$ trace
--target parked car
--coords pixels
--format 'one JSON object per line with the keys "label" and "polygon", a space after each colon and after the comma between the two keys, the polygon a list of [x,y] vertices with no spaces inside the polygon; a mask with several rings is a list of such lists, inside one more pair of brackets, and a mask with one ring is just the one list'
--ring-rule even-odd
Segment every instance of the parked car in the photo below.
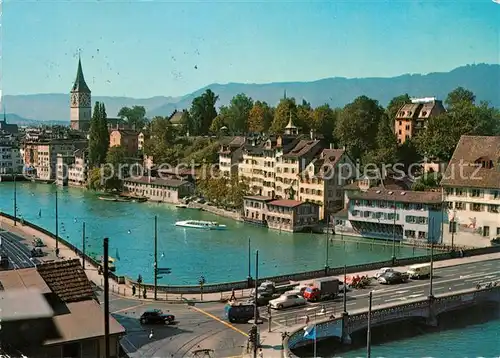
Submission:
{"label": "parked car", "polygon": [[40,257],[44,257],[45,255],[43,251],[39,248],[33,248],[30,253],[31,257],[33,258]]}
{"label": "parked car", "polygon": [[421,264],[411,265],[407,271],[408,276],[413,279],[416,279],[429,278],[431,274],[431,270],[430,263],[425,263]]}
{"label": "parked car", "polygon": [[293,289],[285,292],[284,294],[296,294],[302,296],[304,295],[305,290],[309,287],[311,287],[308,285],[300,285]]}
{"label": "parked car", "polygon": [[281,309],[289,307],[297,306],[306,304],[306,299],[303,297],[299,295],[295,294],[289,294],[285,295],[285,294],[277,298],[270,301],[269,303],[272,309]]}
{"label": "parked car", "polygon": [[396,284],[403,283],[408,281],[408,275],[405,273],[403,273],[395,271],[389,271],[391,272],[387,272],[378,278],[378,282],[382,284]]}
{"label": "parked car", "polygon": [[6,252],[2,250],[1,252],[0,250],[0,268],[4,269],[8,269],[9,267],[9,258]]}
{"label": "parked car", "polygon": [[390,267],[383,267],[385,268],[381,268],[378,272],[375,273],[374,277],[378,279],[379,277],[384,275],[386,273],[390,272],[394,272],[394,269]]}
{"label": "parked car", "polygon": [[[247,323],[249,320],[254,319],[255,312],[255,308],[253,302],[228,302],[225,307],[225,315],[228,320],[232,323],[239,322],[243,323]],[[257,309],[257,315],[259,315],[259,311]]]}
{"label": "parked car", "polygon": [[143,324],[172,324],[175,320],[175,316],[171,314],[167,314],[163,313],[163,311],[159,309],[152,309],[146,311],[141,315],[140,319],[140,323]]}

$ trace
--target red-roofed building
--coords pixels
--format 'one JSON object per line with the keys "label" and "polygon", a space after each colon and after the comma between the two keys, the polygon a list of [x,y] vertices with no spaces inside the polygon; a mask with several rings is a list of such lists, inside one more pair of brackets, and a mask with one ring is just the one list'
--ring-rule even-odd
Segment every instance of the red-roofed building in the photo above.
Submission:
{"label": "red-roofed building", "polygon": [[269,197],[261,196],[248,196],[244,198],[244,210],[243,219],[247,221],[260,224],[276,230],[291,232],[299,232],[311,229],[318,224],[319,218],[319,205],[311,202],[303,202],[287,199],[281,199],[275,200]]}

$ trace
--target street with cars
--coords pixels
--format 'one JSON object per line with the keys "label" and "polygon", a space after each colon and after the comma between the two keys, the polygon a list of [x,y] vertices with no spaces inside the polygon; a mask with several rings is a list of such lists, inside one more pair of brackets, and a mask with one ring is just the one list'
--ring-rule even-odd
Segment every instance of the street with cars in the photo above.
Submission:
{"label": "street with cars", "polygon": [[9,268],[13,268],[17,269],[33,267],[40,261],[32,255],[33,245],[29,243],[23,238],[17,235],[10,232],[4,231],[0,231],[0,249],[7,258],[9,263]]}
{"label": "street with cars", "polygon": [[[352,312],[367,309],[369,293],[373,291],[373,308],[377,309],[377,305],[402,303],[409,300],[427,297],[430,293],[430,279],[412,279],[398,284],[384,285],[373,279],[371,285],[362,289],[350,289],[346,296],[346,309]],[[433,292],[434,296],[460,290],[475,289],[478,284],[483,285],[492,282],[500,282],[500,260],[496,259],[487,261],[470,263],[435,269],[433,277]],[[343,309],[343,296],[342,292],[335,299],[318,302],[307,302],[302,305],[280,310],[270,310],[271,321],[274,328],[289,327],[304,322],[307,316],[310,320],[342,315]],[[269,319],[268,309],[264,307],[259,310],[262,318]]]}

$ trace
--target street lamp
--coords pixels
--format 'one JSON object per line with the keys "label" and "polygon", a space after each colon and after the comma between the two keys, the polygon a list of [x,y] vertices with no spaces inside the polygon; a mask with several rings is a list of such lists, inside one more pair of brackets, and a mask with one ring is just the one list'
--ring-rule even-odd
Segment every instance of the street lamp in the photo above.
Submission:
{"label": "street lamp", "polygon": [[55,231],[56,249],[56,256],[58,256],[59,249],[58,246],[59,242],[58,229],[58,192],[57,187],[56,185],[55,198],[55,227],[56,225]]}
{"label": "street lamp", "polygon": [[250,287],[251,283],[251,239],[249,236],[248,241],[248,274],[247,279],[248,287]]}
{"label": "street lamp", "polygon": [[328,273],[329,265],[329,215],[327,215],[327,223],[326,242],[326,250],[325,267],[325,277]]}
{"label": "street lamp", "polygon": [[456,231],[456,209],[453,210],[452,227],[451,246],[451,250],[453,253],[454,249],[454,235]]}
{"label": "street lamp", "polygon": [[392,258],[392,262],[393,266],[395,265],[396,261],[396,197],[394,197],[394,201],[393,204],[394,208],[393,219],[393,243]]}
{"label": "street lamp", "polygon": [[16,176],[14,173],[14,226],[17,226],[17,187],[16,180]]}
{"label": "street lamp", "polygon": [[[433,263],[434,245],[434,241],[432,237],[431,240],[431,246],[430,265],[430,280],[429,295],[429,299],[433,299]],[[434,219],[431,219],[430,227],[431,229],[431,233],[433,233],[434,227]]]}

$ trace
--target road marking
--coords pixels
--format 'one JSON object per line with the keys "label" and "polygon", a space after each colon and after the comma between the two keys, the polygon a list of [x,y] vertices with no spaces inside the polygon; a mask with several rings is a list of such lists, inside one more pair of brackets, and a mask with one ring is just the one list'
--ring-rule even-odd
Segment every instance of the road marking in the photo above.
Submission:
{"label": "road marking", "polygon": [[395,294],[401,294],[411,291],[409,290],[400,290],[402,291],[397,291],[393,293]]}
{"label": "road marking", "polygon": [[405,297],[400,297],[396,298],[393,298],[384,300],[384,302],[390,302],[401,301],[405,299]]}
{"label": "road marking", "polygon": [[146,305],[146,303],[143,303],[130,307],[122,309],[112,312],[110,313],[114,314],[123,312],[131,310],[135,308],[136,308]]}
{"label": "road marking", "polygon": [[422,296],[424,296],[424,294],[413,294],[406,297],[410,298],[414,298]]}
{"label": "road marking", "polygon": [[314,310],[318,308],[315,306],[311,307],[308,307],[304,309],[307,311]]}
{"label": "road marking", "polygon": [[231,329],[241,334],[246,337],[250,336],[249,335],[243,331],[232,325],[213,315],[212,314],[194,306],[191,306],[192,309],[209,317],[221,323]]}

